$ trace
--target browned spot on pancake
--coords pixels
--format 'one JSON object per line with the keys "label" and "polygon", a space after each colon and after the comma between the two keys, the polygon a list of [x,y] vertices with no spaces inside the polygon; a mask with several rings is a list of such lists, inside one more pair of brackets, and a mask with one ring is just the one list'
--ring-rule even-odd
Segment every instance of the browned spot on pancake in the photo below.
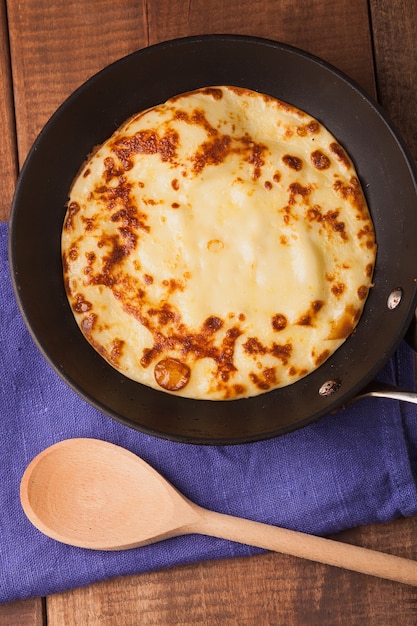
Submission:
{"label": "browned spot on pancake", "polygon": [[302,159],[296,156],[287,154],[282,157],[282,160],[287,167],[296,171],[300,171],[302,169],[303,165]]}
{"label": "browned spot on pancake", "polygon": [[240,138],[232,138],[231,136],[219,134],[217,130],[210,127],[212,131],[208,140],[201,143],[198,149],[191,159],[193,163],[193,172],[197,174],[201,173],[206,166],[212,165],[216,166],[225,161],[227,157],[233,154],[238,154],[253,167],[252,179],[257,180],[261,175],[261,171],[265,161],[264,154],[267,149],[265,145],[253,141],[248,134]]}
{"label": "browned spot on pancake", "polygon": [[234,399],[247,393],[247,388],[244,384],[236,383],[232,384],[230,383],[227,385],[220,382],[214,386],[216,390],[222,393],[222,399],[225,400]]}
{"label": "browned spot on pancake", "polygon": [[212,87],[202,88],[201,93],[208,95],[212,97],[216,100],[221,100],[223,96],[223,94],[222,90],[214,87]]}
{"label": "browned spot on pancake", "polygon": [[[141,365],[146,368],[160,354],[168,350],[178,350],[184,357],[188,354],[192,361],[207,358],[212,359],[216,365],[215,379],[220,385],[227,382],[230,376],[236,369],[233,361],[236,341],[242,332],[237,326],[230,328],[224,333],[220,343],[214,340],[225,322],[216,316],[211,316],[205,320],[199,332],[191,333],[182,325],[180,315],[168,320],[167,329],[163,334],[160,324],[152,325],[150,316],[143,317],[139,314],[143,323],[153,335],[154,341],[152,348],[145,348],[140,361]],[[139,315],[133,309],[132,314]]]}
{"label": "browned spot on pancake", "polygon": [[306,210],[306,219],[311,222],[315,221],[330,228],[330,230],[336,233],[340,236],[342,240],[346,241],[349,238],[345,230],[345,223],[339,220],[340,209],[330,210],[323,214],[319,205],[315,205]]}
{"label": "browned spot on pancake", "polygon": [[259,389],[265,391],[272,387],[277,385],[277,378],[275,368],[265,368],[260,375],[253,372],[250,372],[249,376],[253,384]]}
{"label": "browned spot on pancake", "polygon": [[346,286],[344,283],[340,283],[340,282],[332,286],[331,291],[336,297],[338,297],[342,295],[345,290]]}
{"label": "browned spot on pancake", "polygon": [[307,312],[299,318],[296,324],[300,326],[314,326],[316,321],[317,316],[324,304],[323,300],[314,300],[311,304]]}
{"label": "browned spot on pancake", "polygon": [[372,234],[373,236],[373,230],[370,225],[367,224],[357,232],[358,239],[363,239],[361,238],[369,236],[369,234]]}
{"label": "browned spot on pancake", "polygon": [[[189,113],[185,111],[180,109],[176,109],[174,113],[173,119],[186,122],[190,122],[190,117]],[[176,99],[179,99],[177,98],[173,98],[172,97],[171,102],[175,102]]]}
{"label": "browned spot on pancake", "polygon": [[287,319],[285,315],[281,314],[276,314],[272,317],[271,321],[272,327],[275,331],[281,331],[286,328],[287,324]]}
{"label": "browned spot on pancake", "polygon": [[180,109],[176,109],[173,116],[173,120],[179,120],[194,126],[200,126],[204,129],[208,136],[215,136],[219,135],[218,130],[213,126],[210,123],[207,119],[204,110],[197,108],[190,113],[186,111]]}
{"label": "browned spot on pancake", "polygon": [[344,313],[341,317],[337,322],[332,322],[332,329],[327,339],[335,340],[339,340],[346,339],[352,332],[356,325],[361,313],[361,311],[352,305],[348,305],[345,309]]}
{"label": "browned spot on pancake", "polygon": [[315,168],[319,170],[325,170],[329,168],[331,164],[331,162],[327,155],[326,155],[320,150],[315,150],[310,155],[312,163]]}
{"label": "browned spot on pancake", "polygon": [[208,121],[203,110],[195,109],[191,115],[187,111],[176,110],[174,114],[174,119],[180,120],[192,125],[197,125],[202,127],[208,135],[207,140],[202,142],[191,159],[193,166],[193,174],[200,174],[206,166],[215,166],[220,164],[232,154],[240,154],[253,168],[253,173],[252,178],[255,180],[259,178],[261,174],[261,170],[264,163],[264,154],[267,149],[265,145],[256,142],[247,134],[242,137],[232,137],[228,134],[221,134],[218,129],[212,126]]}
{"label": "browned spot on pancake", "polygon": [[342,146],[336,142],[332,142],[329,147],[331,151],[335,154],[336,158],[347,168],[350,168],[351,166],[350,160],[347,154]]}
{"label": "browned spot on pancake", "polygon": [[[350,179],[348,184],[343,183],[340,179],[336,180],[333,185],[334,190],[345,200],[349,202],[352,207],[356,209],[360,218],[366,219],[368,212],[367,204],[358,179],[354,175]],[[372,234],[373,230],[371,230]]]}
{"label": "browned spot on pancake", "polygon": [[224,161],[231,152],[231,137],[227,135],[222,135],[202,143],[193,158],[193,169],[195,173],[201,173],[204,168],[208,165],[218,165]]}
{"label": "browned spot on pancake", "polygon": [[264,154],[267,149],[263,144],[253,142],[252,140],[245,137],[241,140],[244,145],[246,150],[249,154],[247,160],[253,167],[253,172],[252,179],[257,180],[261,175],[261,170],[265,162],[264,158]]}
{"label": "browned spot on pancake", "polygon": [[111,149],[121,162],[123,169],[127,171],[132,169],[134,163],[133,158],[136,154],[159,155],[162,161],[166,161],[171,162],[175,160],[179,139],[178,133],[171,128],[164,135],[160,136],[155,130],[149,129],[140,131],[131,136],[124,136],[116,138],[111,144]]}
{"label": "browned spot on pancake", "polygon": [[156,317],[158,321],[158,326],[163,327],[170,323],[172,323],[179,319],[178,313],[167,303],[163,303],[159,308],[149,308],[147,312],[150,317]]}
{"label": "browned spot on pancake", "polygon": [[97,218],[95,217],[86,218],[85,216],[81,216],[81,220],[83,223],[85,227],[85,232],[90,232],[96,229],[97,227]]}
{"label": "browned spot on pancake", "polygon": [[97,322],[97,315],[94,313],[90,313],[90,314],[84,317],[81,321],[81,327],[84,333],[89,340],[91,340],[90,336]]}
{"label": "browned spot on pancake", "polygon": [[273,181],[277,183],[279,183],[281,179],[281,173],[279,171],[275,171],[275,172],[273,176]]}
{"label": "browned spot on pancake", "polygon": [[212,252],[219,252],[224,249],[224,244],[221,240],[217,239],[213,239],[208,241],[207,245],[207,249]]}
{"label": "browned spot on pancake", "polygon": [[69,231],[73,230],[73,219],[75,215],[79,212],[81,207],[78,203],[73,201],[69,203],[68,207],[65,221],[64,226],[64,230]]}
{"label": "browned spot on pancake", "polygon": [[268,181],[265,181],[264,185],[265,189],[269,191],[270,190],[271,190],[273,186],[271,182],[267,180]]}
{"label": "browned spot on pancake", "polygon": [[292,376],[296,376],[299,378],[306,376],[309,372],[310,371],[305,368],[301,368],[299,369],[295,368],[297,367],[291,366],[287,372],[289,376],[294,377]]}
{"label": "browned spot on pancake", "polygon": [[78,259],[79,253],[78,244],[75,242],[74,242],[69,249],[68,254],[69,259],[72,261],[74,261]]}
{"label": "browned spot on pancake", "polygon": [[259,339],[252,337],[247,340],[242,346],[245,352],[252,355],[263,355],[267,353],[267,347],[263,346]]}
{"label": "browned spot on pancake", "polygon": [[171,181],[171,185],[174,190],[179,190],[180,186],[178,179],[174,179]]}
{"label": "browned spot on pancake", "polygon": [[82,294],[76,294],[75,296],[75,300],[72,305],[74,310],[78,313],[85,313],[91,310],[92,308],[92,304],[88,301],[86,300]]}
{"label": "browned spot on pancake", "polygon": [[357,292],[360,300],[364,300],[367,298],[368,292],[369,291],[367,286],[364,285],[359,287]]}
{"label": "browned spot on pancake", "polygon": [[284,345],[280,345],[275,343],[274,342],[270,351],[271,355],[279,359],[285,365],[287,364],[290,357],[293,349],[292,344],[288,343]]}
{"label": "browned spot on pancake", "polygon": [[375,237],[373,229],[370,225],[365,225],[362,229],[358,231],[357,235],[360,242],[364,237],[366,240],[365,244],[368,249],[372,249],[375,245]]}
{"label": "browned spot on pancake", "polygon": [[327,360],[331,353],[330,351],[326,349],[318,355],[316,356],[314,352],[314,350],[312,355],[313,356],[316,367],[318,367]]}
{"label": "browned spot on pancake", "polygon": [[236,327],[227,330],[225,337],[222,342],[222,347],[216,358],[217,365],[221,380],[225,382],[229,381],[230,374],[236,370],[233,360],[236,341],[241,334],[241,330]]}
{"label": "browned spot on pancake", "polygon": [[169,391],[177,391],[184,388],[189,381],[191,374],[191,370],[187,364],[173,358],[167,358],[161,360],[155,365],[154,374],[155,379],[159,386]]}
{"label": "browned spot on pancake", "polygon": [[334,232],[338,233],[343,240],[347,240],[348,237],[345,231],[345,223],[338,220],[339,215],[340,211],[335,209],[334,211],[329,211],[323,216],[323,220],[329,225]]}
{"label": "browned spot on pancake", "polygon": [[125,343],[124,341],[118,338],[116,338],[112,341],[111,345],[111,349],[110,353],[112,362],[114,365],[118,364],[123,353],[123,350]]}
{"label": "browned spot on pancake", "polygon": [[92,274],[93,270],[93,265],[96,260],[96,254],[94,251],[90,251],[85,253],[86,263],[87,263],[85,267],[84,268],[84,273],[86,276],[90,276]]}
{"label": "browned spot on pancake", "polygon": [[303,137],[310,134],[316,134],[320,132],[320,125],[317,121],[313,120],[312,119],[309,123],[298,127],[297,129],[297,133],[298,135]]}
{"label": "browned spot on pancake", "polygon": [[179,280],[174,278],[169,278],[171,279],[164,279],[162,282],[163,285],[168,288],[168,293],[172,293],[175,291],[184,291],[184,284],[183,282]]}
{"label": "browned spot on pancake", "polygon": [[216,316],[210,316],[204,321],[203,328],[203,332],[206,331],[210,334],[211,334],[218,331],[223,327],[224,323],[222,319]]}
{"label": "browned spot on pancake", "polygon": [[119,235],[105,236],[104,234],[97,242],[98,248],[106,248],[108,253],[102,255],[102,264],[101,271],[90,275],[89,284],[102,284],[111,287],[118,281],[115,275],[115,270],[116,266],[120,265],[136,246],[136,235],[127,229]]}
{"label": "browned spot on pancake", "polygon": [[104,165],[104,177],[106,182],[108,183],[114,178],[118,177],[122,175],[124,171],[122,167],[116,165],[115,160],[111,157],[105,158],[103,163]]}
{"label": "browned spot on pancake", "polygon": [[308,186],[302,186],[300,182],[295,182],[289,185],[290,196],[288,201],[290,206],[296,204],[297,200],[301,197],[302,201],[305,202],[311,192],[311,187],[307,185]]}
{"label": "browned spot on pancake", "polygon": [[315,205],[307,209],[306,215],[306,219],[311,222],[316,221],[316,222],[320,222],[324,219],[323,218],[320,205]]}

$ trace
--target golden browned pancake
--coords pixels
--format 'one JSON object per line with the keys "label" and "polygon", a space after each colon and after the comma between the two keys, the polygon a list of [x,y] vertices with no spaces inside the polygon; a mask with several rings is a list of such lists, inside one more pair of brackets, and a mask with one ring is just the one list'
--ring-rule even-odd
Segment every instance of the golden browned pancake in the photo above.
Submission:
{"label": "golden browned pancake", "polygon": [[266,95],[235,87],[209,87],[179,96],[129,119],[87,160],[71,188],[62,237],[64,276],[68,298],[84,338],[115,368],[136,381],[167,392],[193,398],[217,400],[251,396],[295,382],[320,366],[349,336],[359,320],[371,283],[376,251],[373,226],[355,169],[345,150],[319,122],[296,108]]}

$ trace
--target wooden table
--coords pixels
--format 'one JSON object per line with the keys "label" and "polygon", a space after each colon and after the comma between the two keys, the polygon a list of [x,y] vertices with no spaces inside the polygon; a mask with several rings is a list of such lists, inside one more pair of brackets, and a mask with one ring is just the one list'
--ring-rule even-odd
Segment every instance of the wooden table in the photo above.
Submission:
{"label": "wooden table", "polygon": [[[296,0],[156,0],[89,1],[75,0],[0,0],[0,114],[2,135],[0,143],[1,176],[0,219],[7,220],[16,176],[35,137],[54,110],[83,81],[112,61],[145,46],[175,37],[206,33],[238,33],[267,37],[300,47],[327,60],[348,74],[372,95],[376,95],[403,135],[413,156],[417,158],[417,53],[414,48],[417,28],[417,2],[406,0]],[[267,554],[250,558],[203,563],[151,574],[118,579],[46,598],[33,599],[0,606],[0,626],[133,625],[264,625],[331,626],[351,624],[414,626],[417,622],[417,589],[276,554]],[[351,530],[338,535],[337,539],[417,559],[417,518],[387,524]]]}

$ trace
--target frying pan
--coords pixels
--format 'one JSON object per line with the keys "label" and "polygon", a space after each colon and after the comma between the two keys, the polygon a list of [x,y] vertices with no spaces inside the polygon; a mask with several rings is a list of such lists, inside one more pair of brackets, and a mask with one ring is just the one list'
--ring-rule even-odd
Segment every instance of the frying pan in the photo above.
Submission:
{"label": "frying pan", "polygon": [[[404,144],[383,110],[346,76],[320,59],[287,45],[259,38],[229,35],[211,35],[178,39],[151,46],[121,59],[95,75],[70,96],[51,118],[32,147],[18,180],[11,212],[9,250],[12,278],[18,304],[28,327],[40,350],[55,370],[76,392],[106,415],[142,432],[177,441],[204,444],[228,444],[249,442],[277,436],[303,426],[345,406],[373,380],[396,349],[409,328],[416,308],[417,242],[417,194],[415,171]],[[80,166],[93,147],[107,139],[122,122],[134,113],[162,102],[174,95],[201,87],[221,84],[241,86],[267,93],[303,109],[323,123],[352,156],[365,193],[375,226],[378,249],[374,280],[363,314],[355,331],[327,362],[315,371],[294,384],[253,398],[230,401],[209,401],[185,399],[148,388],[126,378],[106,363],[81,335],[67,301],[62,278],[60,239],[68,190]],[[393,291],[400,295],[393,308],[387,305]],[[324,395],[318,391],[331,380],[331,394]]]}

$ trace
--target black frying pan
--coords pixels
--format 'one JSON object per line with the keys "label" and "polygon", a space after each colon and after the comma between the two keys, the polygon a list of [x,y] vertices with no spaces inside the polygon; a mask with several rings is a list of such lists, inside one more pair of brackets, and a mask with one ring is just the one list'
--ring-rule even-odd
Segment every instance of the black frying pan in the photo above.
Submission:
{"label": "black frying pan", "polygon": [[[301,427],[342,406],[359,393],[377,374],[395,350],[409,327],[416,305],[417,247],[417,194],[415,174],[403,143],[380,107],[344,75],[320,60],[291,47],[267,40],[240,36],[216,35],[181,39],[152,46],[124,58],[103,70],[78,89],[58,110],[41,133],[30,152],[18,182],[12,208],[10,228],[10,259],[16,296],[26,323],[44,356],[69,385],[101,411],[127,425],[150,434],[184,442],[215,444],[239,443],[264,439]],[[366,195],[375,225],[378,249],[374,281],[363,315],[356,330],[333,356],[317,370],[293,385],[250,399],[230,401],[196,401],[165,394],[143,386],[120,375],[93,350],[81,335],[67,302],[62,279],[60,236],[69,187],[81,164],[93,147],[102,142],[127,118],[138,111],[157,104],[176,94],[204,86],[221,84],[237,85],[267,93],[291,103],[320,120],[349,152],[354,161]],[[394,310],[387,307],[388,296],[395,289],[401,289],[401,302]],[[319,389],[329,380],[338,382],[338,391],[327,396],[320,395]]]}

